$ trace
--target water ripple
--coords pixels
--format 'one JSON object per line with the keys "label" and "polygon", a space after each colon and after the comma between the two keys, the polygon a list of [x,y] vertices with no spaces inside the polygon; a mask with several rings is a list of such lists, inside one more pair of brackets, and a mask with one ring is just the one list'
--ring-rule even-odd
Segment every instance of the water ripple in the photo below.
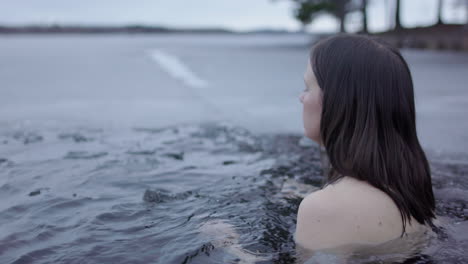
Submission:
{"label": "water ripple", "polygon": [[[226,123],[205,123],[170,126],[108,130],[100,128],[53,129],[34,127],[15,128],[2,134],[0,154],[0,166],[2,173],[0,180],[0,263],[222,263],[256,259],[260,263],[295,263],[296,255],[293,237],[298,206],[303,197],[318,188],[324,180],[319,148],[299,135],[255,135],[245,129]],[[459,248],[468,245],[467,230],[468,173],[467,158],[462,154],[427,153],[431,165],[438,215],[445,219],[442,235],[417,256],[419,260],[433,263],[462,262],[468,258],[465,252]],[[220,223],[222,237],[206,236],[213,220]],[[259,255],[268,259],[260,261]]]}

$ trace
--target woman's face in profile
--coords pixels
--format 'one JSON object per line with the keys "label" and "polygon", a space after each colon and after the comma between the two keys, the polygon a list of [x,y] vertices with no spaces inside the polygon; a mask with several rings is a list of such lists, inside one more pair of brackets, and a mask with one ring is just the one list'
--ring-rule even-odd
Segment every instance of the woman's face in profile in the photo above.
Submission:
{"label": "woman's face in profile", "polygon": [[322,95],[320,87],[319,87],[309,61],[304,75],[305,88],[300,97],[300,100],[303,105],[303,123],[305,132],[305,136],[311,139],[320,144],[321,144],[320,135],[320,126],[322,103]]}

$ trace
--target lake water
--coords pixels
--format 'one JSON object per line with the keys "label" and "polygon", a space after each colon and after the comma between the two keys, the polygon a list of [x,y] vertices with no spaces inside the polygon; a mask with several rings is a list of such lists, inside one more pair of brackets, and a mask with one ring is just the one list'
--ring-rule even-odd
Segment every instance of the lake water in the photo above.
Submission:
{"label": "lake water", "polygon": [[[0,36],[0,218],[0,263],[300,263],[292,237],[298,206],[303,197],[320,186],[323,180],[319,149],[302,137],[301,107],[298,97],[303,88],[303,76],[311,35],[187,35],[170,34],[149,36],[136,35],[92,36]],[[468,261],[468,208],[466,204],[468,200],[468,88],[468,54],[404,50],[414,77],[418,117],[418,133],[430,161],[438,214],[442,220],[442,232],[404,263],[464,263]],[[383,256],[377,255],[360,263],[378,263]],[[321,263],[332,263],[332,258],[325,256]]]}

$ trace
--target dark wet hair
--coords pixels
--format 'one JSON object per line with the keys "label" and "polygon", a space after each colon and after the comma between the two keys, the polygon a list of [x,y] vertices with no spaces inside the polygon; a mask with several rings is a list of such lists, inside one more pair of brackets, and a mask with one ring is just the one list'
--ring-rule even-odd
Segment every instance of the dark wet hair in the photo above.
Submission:
{"label": "dark wet hair", "polygon": [[310,62],[323,96],[320,136],[331,166],[328,172],[326,184],[334,183],[346,175],[364,181],[381,190],[391,197],[400,211],[403,225],[402,237],[406,230],[406,222],[411,223],[411,215],[419,223],[433,226],[435,203],[432,187],[430,168],[425,154],[417,138],[413,82],[408,65],[398,50],[384,41],[376,37],[343,33],[321,40],[314,45],[311,51]]}

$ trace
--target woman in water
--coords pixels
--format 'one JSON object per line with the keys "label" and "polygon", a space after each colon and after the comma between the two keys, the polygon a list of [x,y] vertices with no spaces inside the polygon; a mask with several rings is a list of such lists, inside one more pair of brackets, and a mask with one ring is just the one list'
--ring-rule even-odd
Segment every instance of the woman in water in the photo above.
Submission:
{"label": "woman in water", "polygon": [[299,206],[296,231],[294,235],[297,246],[313,251],[337,248],[354,250],[357,245],[377,245],[419,231],[427,230],[433,226],[435,203],[431,181],[430,167],[417,137],[413,85],[412,78],[408,65],[398,50],[380,39],[361,35],[340,34],[321,40],[313,46],[304,76],[306,88],[300,97],[303,107],[303,120],[306,137],[310,138],[324,148],[330,164],[325,186],[305,197]]}
{"label": "woman in water", "polygon": [[[418,249],[420,234],[428,233],[433,226],[435,203],[432,188],[429,164],[417,138],[413,84],[411,74],[407,64],[398,50],[379,39],[362,35],[340,34],[319,41],[312,48],[304,76],[306,88],[300,97],[303,107],[304,134],[325,149],[330,165],[325,176],[325,186],[307,195],[301,202],[298,210],[296,231],[294,235],[298,263],[344,263],[357,255],[374,257],[397,253],[404,259]],[[237,245],[237,234],[230,224],[219,221],[205,224],[202,232],[218,238],[216,245],[224,245],[230,253],[237,256],[247,264],[266,259]],[[409,241],[397,240],[410,234],[419,239]],[[392,261],[393,257],[384,259]]]}

